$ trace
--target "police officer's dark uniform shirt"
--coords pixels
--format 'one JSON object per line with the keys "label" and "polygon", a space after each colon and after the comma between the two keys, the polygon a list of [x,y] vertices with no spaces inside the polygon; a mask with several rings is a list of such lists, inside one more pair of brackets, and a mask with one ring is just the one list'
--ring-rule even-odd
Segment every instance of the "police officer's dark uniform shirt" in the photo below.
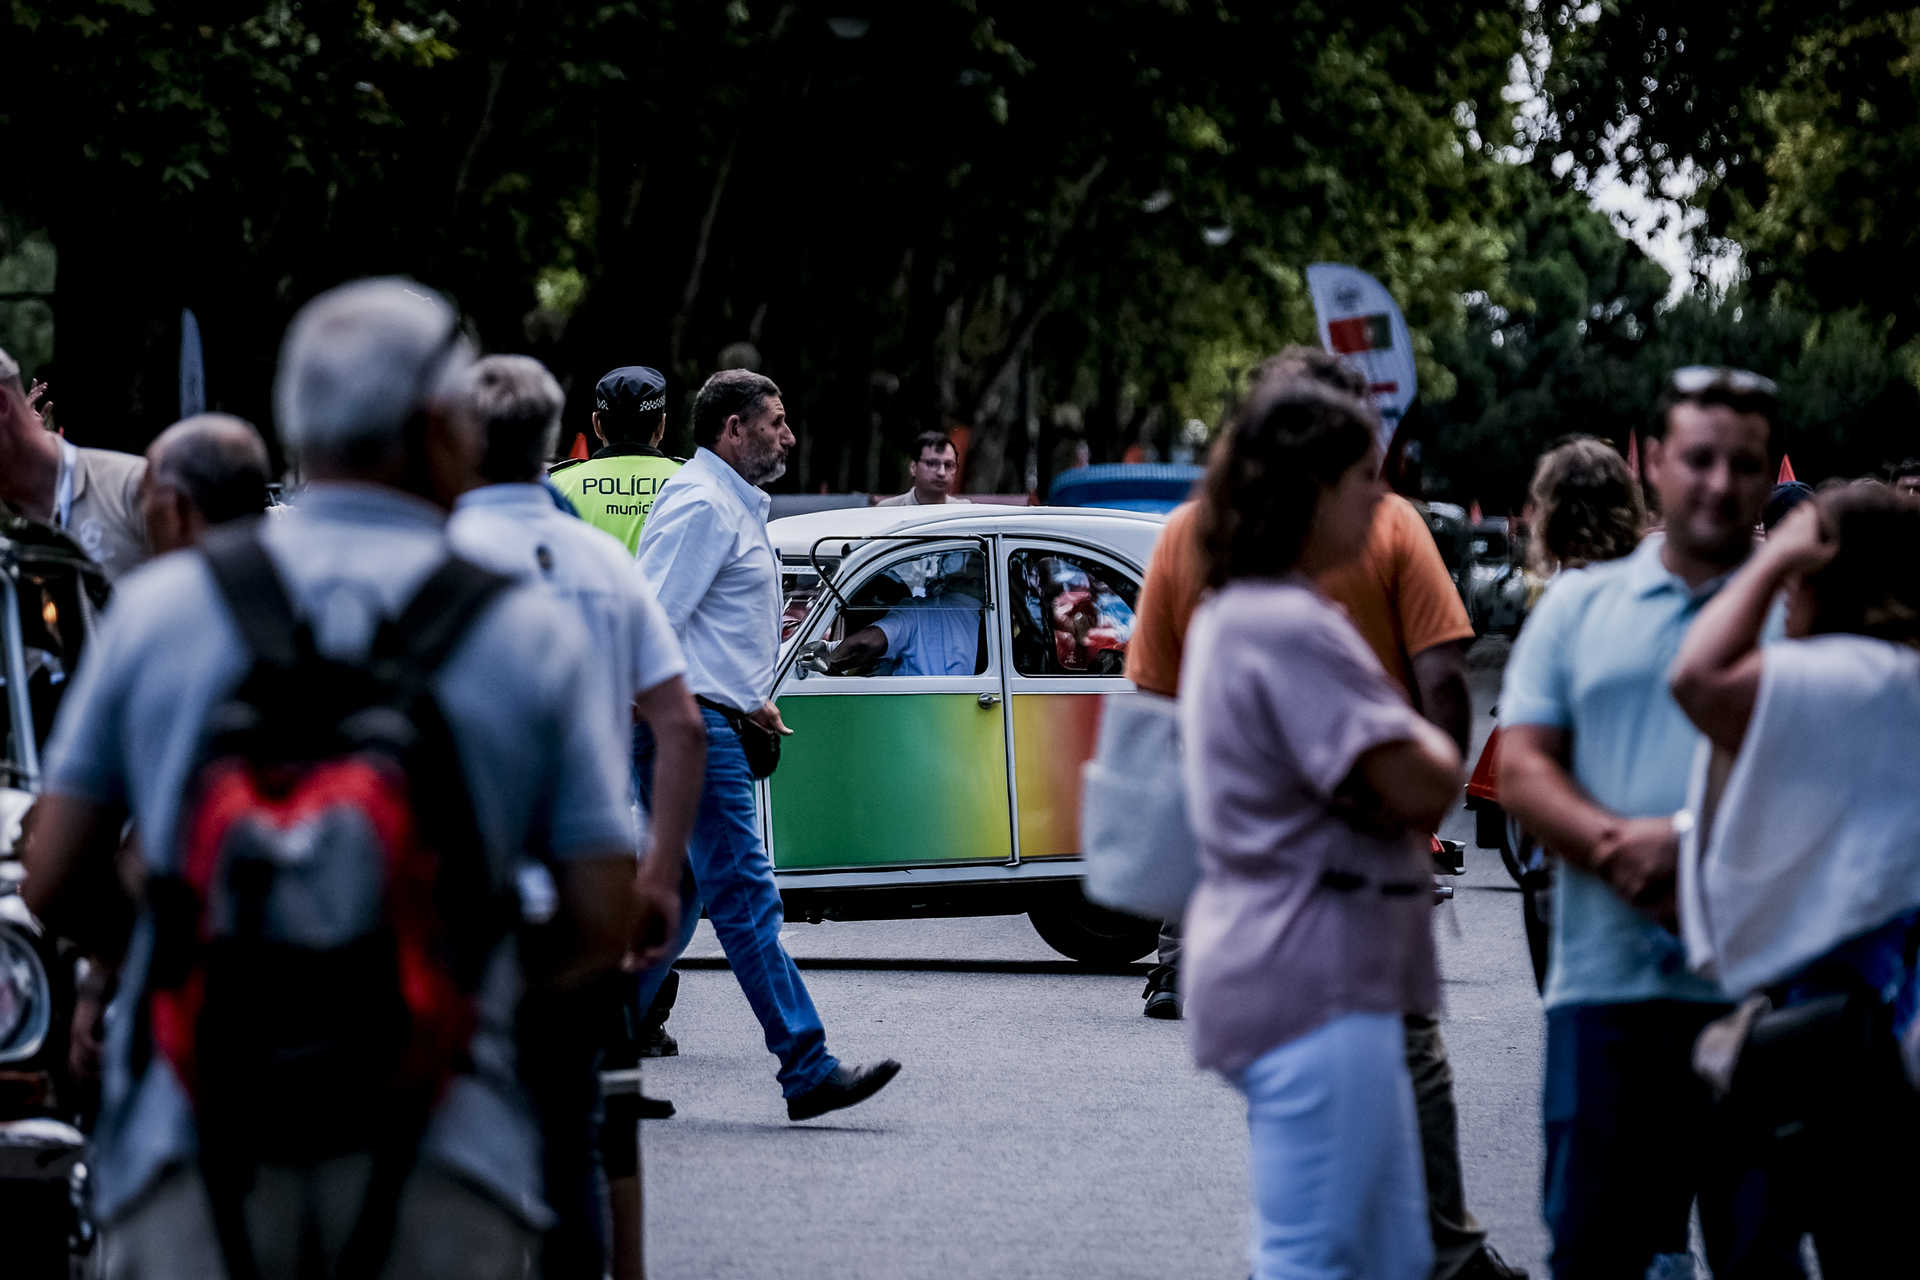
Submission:
{"label": "police officer's dark uniform shirt", "polygon": [[660,450],[640,443],[618,442],[599,449],[589,459],[561,463],[549,472],[550,480],[570,502],[581,519],[623,541],[630,554],[636,550],[645,521],[661,488],[684,464],[665,455]]}

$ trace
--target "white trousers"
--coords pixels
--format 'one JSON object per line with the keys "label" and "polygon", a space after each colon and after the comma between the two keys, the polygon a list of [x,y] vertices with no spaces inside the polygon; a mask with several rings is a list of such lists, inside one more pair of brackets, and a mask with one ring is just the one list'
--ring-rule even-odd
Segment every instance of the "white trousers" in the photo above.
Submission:
{"label": "white trousers", "polygon": [[1271,1050],[1248,1067],[1235,1082],[1247,1099],[1254,1217],[1252,1259],[1254,1280],[1426,1280],[1433,1260],[1415,1103],[1405,1061],[1404,1030],[1400,1014],[1348,1014]]}

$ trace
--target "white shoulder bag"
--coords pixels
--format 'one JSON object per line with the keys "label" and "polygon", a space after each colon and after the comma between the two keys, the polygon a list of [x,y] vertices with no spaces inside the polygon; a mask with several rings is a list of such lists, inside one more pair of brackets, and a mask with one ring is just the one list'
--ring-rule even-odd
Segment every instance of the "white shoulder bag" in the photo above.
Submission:
{"label": "white shoulder bag", "polygon": [[1177,702],[1162,695],[1138,690],[1106,696],[1096,750],[1082,771],[1081,846],[1086,866],[1085,895],[1095,903],[1150,919],[1178,919],[1199,877],[1196,844],[1187,813]]}

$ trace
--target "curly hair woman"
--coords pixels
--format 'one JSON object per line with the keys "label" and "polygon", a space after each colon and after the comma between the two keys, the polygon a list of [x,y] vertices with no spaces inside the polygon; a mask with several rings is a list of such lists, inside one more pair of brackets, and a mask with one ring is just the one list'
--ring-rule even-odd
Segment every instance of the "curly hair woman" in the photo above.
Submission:
{"label": "curly hair woman", "polygon": [[1638,485],[1621,455],[1605,442],[1591,436],[1577,435],[1557,443],[1540,456],[1530,484],[1528,508],[1532,539],[1529,551],[1530,568],[1544,581],[1561,568],[1574,568],[1627,555],[1636,547],[1646,526],[1646,512]]}
{"label": "curly hair woman", "polygon": [[1403,1040],[1402,1015],[1433,1010],[1438,999],[1426,841],[1461,786],[1460,758],[1451,740],[1414,711],[1344,614],[1315,585],[1316,577],[1359,556],[1384,489],[1369,407],[1316,384],[1267,382],[1251,395],[1213,451],[1198,520],[1212,595],[1200,606],[1189,631],[1180,696],[1187,785],[1203,875],[1185,916],[1184,980],[1196,1062],[1226,1077],[1247,1098],[1254,1216],[1254,1276],[1416,1280],[1430,1273],[1432,1255],[1418,1133]]}

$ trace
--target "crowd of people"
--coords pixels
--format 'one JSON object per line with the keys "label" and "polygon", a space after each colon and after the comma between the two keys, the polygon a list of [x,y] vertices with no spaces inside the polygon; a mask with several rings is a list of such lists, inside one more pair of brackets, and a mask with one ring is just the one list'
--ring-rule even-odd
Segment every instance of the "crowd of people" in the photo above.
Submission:
{"label": "crowd of people", "polygon": [[444,299],[406,281],[373,279],[324,293],[295,316],[275,375],[275,424],[303,483],[291,505],[271,506],[267,450],[239,419],[204,414],[165,431],[144,459],[74,446],[45,428],[11,360],[0,366],[0,500],[65,531],[115,579],[115,595],[72,680],[46,751],[44,787],[24,841],[28,905],[91,956],[73,1042],[102,1080],[91,1162],[101,1273],[112,1278],[277,1275],[514,1276],[643,1275],[637,1120],[672,1108],[638,1093],[641,1054],[672,1051],[650,1011],[704,908],[775,1054],[790,1119],[804,1121],[862,1102],[892,1080],[900,1064],[843,1065],[780,938],[783,910],[753,812],[752,786],[785,729],[765,694],[772,684],[782,604],[762,485],[778,477],[794,441],[775,383],[742,369],[714,374],[695,399],[693,459],[664,458],[665,380],[640,365],[614,371],[596,389],[597,454],[549,479],[563,399],[554,377],[532,358],[476,353]]}
{"label": "crowd of people", "polygon": [[[1645,466],[1660,525],[1649,530],[1637,478],[1603,441],[1573,438],[1543,456],[1531,493],[1536,556],[1550,582],[1518,637],[1500,691],[1500,799],[1556,866],[1545,947],[1544,1209],[1556,1278],[1692,1275],[1688,1222],[1695,1207],[1715,1276],[1801,1276],[1807,1236],[1826,1277],[1884,1275],[1909,1253],[1901,1210],[1917,1189],[1903,1152],[1920,1117],[1920,822],[1909,777],[1920,727],[1920,464],[1816,489],[1772,482],[1782,428],[1774,384],[1745,370],[1680,368],[1653,413]],[[1461,781],[1461,745],[1419,675],[1420,630],[1376,639],[1347,568],[1382,564],[1372,547],[1391,504],[1378,477],[1377,418],[1366,400],[1302,369],[1266,368],[1217,442],[1200,499],[1169,522],[1150,571],[1129,671],[1141,688],[1179,694],[1188,795],[1203,877],[1148,989],[1148,1012],[1191,1019],[1196,1056],[1246,1095],[1251,1139],[1255,1277],[1413,1277],[1514,1273],[1478,1241],[1461,1261],[1457,1171],[1428,1117],[1416,1028],[1438,999],[1421,852]]]}
{"label": "crowd of people", "polygon": [[[638,1120],[673,1113],[638,1090],[639,1058],[671,1052],[672,966],[704,912],[764,1033],[791,1121],[860,1104],[901,1070],[842,1063],[780,934],[784,916],[753,800],[788,731],[770,700],[784,609],[765,493],[795,443],[777,384],[747,369],[716,372],[694,398],[691,460],[665,456],[667,380],[645,365],[614,369],[596,386],[592,455],[553,468],[564,394],[535,359],[476,352],[446,301],[411,282],[373,279],[316,297],[289,327],[275,379],[275,423],[302,490],[276,506],[265,442],[240,419],[200,414],[161,433],[144,459],[76,446],[45,429],[18,368],[0,352],[0,502],[65,531],[115,580],[115,596],[64,698],[25,844],[27,904],[91,957],[74,1016],[74,1059],[102,1081],[91,1166],[105,1277],[643,1275]],[[1782,428],[1774,385],[1740,369],[1676,370],[1647,430],[1645,484],[1607,442],[1576,436],[1543,454],[1528,495],[1534,569],[1546,583],[1513,649],[1500,699],[1500,798],[1528,836],[1528,918],[1545,999],[1544,1200],[1555,1277],[1684,1275],[1694,1205],[1716,1276],[1800,1276],[1806,1235],[1827,1277],[1882,1274],[1916,1184],[1896,1152],[1920,1126],[1920,794],[1904,783],[1920,743],[1920,462],[1820,488],[1771,483]],[[1140,595],[1125,671],[1138,688],[1179,700],[1186,791],[1203,874],[1183,919],[1164,921],[1143,1012],[1189,1022],[1195,1059],[1245,1095],[1250,1139],[1254,1277],[1518,1278],[1468,1208],[1431,927],[1430,839],[1459,796],[1472,719],[1464,651],[1474,632],[1419,510],[1382,481],[1380,420],[1359,374],[1319,349],[1289,348],[1262,364],[1218,438],[1199,494],[1166,520]],[[976,625],[936,634],[942,592],[882,610],[827,660],[971,673]],[[955,500],[952,441],[917,439],[901,506]],[[950,566],[963,596],[981,565]]]}

